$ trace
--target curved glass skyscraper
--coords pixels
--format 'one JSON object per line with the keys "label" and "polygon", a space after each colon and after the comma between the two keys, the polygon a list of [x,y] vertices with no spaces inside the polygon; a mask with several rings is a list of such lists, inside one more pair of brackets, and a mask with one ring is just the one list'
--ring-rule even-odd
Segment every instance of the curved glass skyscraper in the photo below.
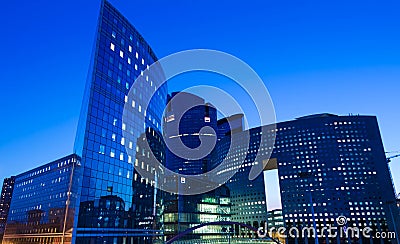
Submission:
{"label": "curved glass skyscraper", "polygon": [[[80,208],[76,212],[74,234],[77,243],[153,243],[161,231],[158,222],[159,195],[154,188],[154,183],[141,177],[134,169],[134,164],[146,164],[146,158],[140,143],[145,137],[156,150],[155,155],[159,161],[163,162],[165,157],[161,138],[161,115],[166,103],[167,87],[158,87],[156,80],[146,77],[147,82],[142,90],[133,90],[133,96],[128,96],[128,92],[136,79],[157,60],[152,50],[135,28],[113,7],[106,0],[102,3],[91,66],[89,72],[74,150],[81,158],[83,170],[81,184],[79,204]],[[126,102],[137,114],[147,118],[135,120],[129,125],[122,121],[124,106]],[[145,112],[141,100],[155,90],[158,90]],[[136,155],[126,154],[126,148],[136,151]],[[124,137],[124,131],[130,133],[130,138]]]}

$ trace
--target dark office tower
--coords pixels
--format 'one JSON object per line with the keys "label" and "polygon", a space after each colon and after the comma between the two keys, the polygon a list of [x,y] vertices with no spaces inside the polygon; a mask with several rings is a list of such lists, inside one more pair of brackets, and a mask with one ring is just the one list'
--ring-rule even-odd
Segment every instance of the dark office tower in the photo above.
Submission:
{"label": "dark office tower", "polygon": [[[158,136],[153,136],[153,131],[160,136],[161,128],[161,116],[166,104],[166,87],[159,87],[159,79],[147,76],[144,71],[157,60],[152,50],[135,28],[108,1],[102,1],[91,65],[89,71],[74,149],[75,153],[81,156],[82,160],[83,176],[80,199],[80,206],[73,235],[75,243],[152,243],[161,232],[157,220],[158,194],[154,187],[154,182],[141,177],[134,169],[134,165],[147,168],[147,153],[138,141],[150,130],[152,137],[147,137],[154,150],[163,146],[155,146],[151,140],[158,140]],[[123,110],[125,104],[129,104],[131,121],[123,122]],[[139,91],[131,86],[139,76],[146,80]],[[150,96],[152,91],[157,91],[146,111],[144,99]],[[163,162],[164,152],[158,152],[159,161]],[[125,137],[123,133],[128,133],[130,138]],[[155,170],[150,167],[149,172]],[[129,149],[132,153],[126,154]],[[132,92],[127,95],[132,87]]]}
{"label": "dark office tower", "polygon": [[[179,146],[180,141],[186,147],[193,149],[199,148],[202,140],[206,145],[210,145],[217,140],[217,110],[211,105],[206,103],[204,99],[192,94],[184,92],[176,92],[169,95],[167,108],[164,120],[164,124],[163,131],[165,135],[166,144],[176,150]],[[166,193],[164,195],[164,234],[168,240],[174,236],[179,234],[192,227],[209,222],[230,220],[230,197],[229,189],[222,185],[221,187],[207,193],[195,195],[181,195]],[[202,174],[209,170],[213,154],[211,146],[211,150],[200,158],[202,159],[190,159],[194,154],[176,156],[176,152],[171,151],[167,148],[166,164],[169,169],[175,172],[187,175]],[[189,241],[200,242],[208,239],[211,244],[214,239],[221,239],[221,227],[229,228],[229,226],[222,226],[206,226],[185,235],[180,238],[181,243],[188,243]],[[179,153],[186,150],[182,149]]]}
{"label": "dark office tower", "polygon": [[36,168],[16,176],[14,184],[14,188],[3,240],[3,244],[16,243],[71,243],[74,217],[77,208],[76,203],[78,196],[78,186],[80,182],[80,160],[77,155],[73,154]]}
{"label": "dark office tower", "polygon": [[241,132],[244,130],[243,123],[243,119],[244,115],[242,114],[237,114],[218,120],[217,124],[218,132],[217,130],[218,140],[220,140],[226,136],[230,136],[231,134],[232,133]]}
{"label": "dark office tower", "polygon": [[[182,142],[184,146],[193,149],[197,148],[201,145],[200,137],[205,145],[210,144],[217,138],[217,114],[216,110],[212,105],[205,102],[204,99],[192,94],[184,92],[174,92],[168,99],[167,110],[165,116],[164,129],[165,139],[170,148],[179,149],[178,153],[188,151],[178,144]],[[211,159],[206,155],[200,159],[189,159],[195,154],[180,155],[167,149],[167,167],[171,170],[178,173],[189,175],[200,174],[208,171],[208,167]],[[210,127],[205,132],[200,129]]]}
{"label": "dark office tower", "polygon": [[[226,185],[230,188],[232,203],[232,220],[240,222],[250,223],[256,227],[263,223],[259,222],[266,214],[264,183],[261,175],[254,181],[248,181],[248,172],[253,165],[262,163],[266,170],[278,169],[284,220],[286,228],[297,227],[316,227],[317,230],[329,225],[338,226],[336,219],[340,216],[347,217],[347,227],[357,227],[361,229],[367,226],[371,227],[374,232],[381,231],[395,231],[399,233],[398,211],[395,202],[395,197],[376,117],[372,116],[340,116],[329,114],[318,114],[272,125],[265,126],[263,130],[269,132],[260,134],[260,127],[249,130],[250,138],[250,148],[243,164],[238,172]],[[227,158],[231,164],[220,173],[238,168],[237,161],[246,145],[243,140],[243,146],[237,148],[237,157]],[[319,243],[341,243],[345,241],[339,237],[333,239],[319,238]],[[260,143],[260,137],[267,143],[273,136],[277,136],[273,147]],[[288,243],[304,243],[306,239],[301,237],[296,240],[289,238]],[[227,148],[223,146],[228,138],[224,138],[218,145],[222,152]],[[262,158],[269,150],[273,150],[271,159]],[[235,227],[235,235],[241,235],[247,232]],[[359,243],[377,242],[378,239],[368,240],[361,238]],[[235,140],[239,142],[242,132],[231,135],[236,136]],[[258,162],[254,160],[256,152],[260,153],[261,157]],[[390,239],[379,239],[379,243],[389,243]],[[315,239],[310,238],[306,242],[314,243]]]}
{"label": "dark office tower", "polygon": [[9,212],[12,196],[13,190],[14,188],[15,178],[13,175],[12,177],[4,179],[0,198],[0,240],[1,242],[3,236],[7,219],[7,217]]}

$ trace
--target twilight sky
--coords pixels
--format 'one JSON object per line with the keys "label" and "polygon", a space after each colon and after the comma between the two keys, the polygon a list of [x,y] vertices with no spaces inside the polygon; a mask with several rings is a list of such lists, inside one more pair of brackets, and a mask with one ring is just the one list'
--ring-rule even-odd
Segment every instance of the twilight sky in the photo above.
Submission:
{"label": "twilight sky", "polygon": [[[400,151],[400,108],[400,2],[396,0],[370,1],[309,1],[263,0],[233,1],[222,0],[184,1],[131,1],[111,0],[113,4],[123,13],[145,38],[159,58],[183,50],[197,48],[215,49],[232,54],[249,64],[263,79],[274,102],[278,121],[290,120],[303,115],[326,112],[343,115],[352,114],[377,115],[386,151]],[[87,1],[69,0],[51,1],[47,0],[27,1],[2,1],[0,12],[0,83],[0,114],[0,179],[16,174],[71,153],[94,37],[100,0]],[[212,84],[218,82],[218,77],[192,76],[188,82],[172,82],[170,90],[177,90],[199,83]],[[397,188],[400,193],[400,157],[390,163]]]}

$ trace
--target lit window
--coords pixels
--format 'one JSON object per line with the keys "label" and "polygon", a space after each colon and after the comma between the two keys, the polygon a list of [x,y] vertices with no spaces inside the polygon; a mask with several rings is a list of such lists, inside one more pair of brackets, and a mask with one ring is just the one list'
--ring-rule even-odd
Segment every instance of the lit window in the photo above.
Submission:
{"label": "lit window", "polygon": [[124,56],[124,55],[123,51],[120,51],[120,57],[123,58]]}
{"label": "lit window", "polygon": [[114,132],[112,135],[112,140],[115,141],[116,141],[116,134]]}
{"label": "lit window", "polygon": [[128,163],[131,163],[132,161],[132,157],[130,156],[128,156]]}
{"label": "lit window", "polygon": [[205,117],[204,120],[206,122],[210,122],[210,117]]}
{"label": "lit window", "polygon": [[133,143],[131,142],[129,142],[129,148],[132,149],[133,147]]}
{"label": "lit window", "polygon": [[129,46],[129,52],[132,52],[132,46]]}
{"label": "lit window", "polygon": [[126,82],[126,89],[129,89],[129,84],[130,83]]}
{"label": "lit window", "polygon": [[128,61],[127,59],[128,64],[131,64],[131,60],[128,56]]}
{"label": "lit window", "polygon": [[135,66],[135,70],[138,70],[138,67],[136,63]]}
{"label": "lit window", "polygon": [[104,155],[105,153],[105,146],[104,145],[100,145],[99,152],[99,153]]}
{"label": "lit window", "polygon": [[115,46],[112,42],[110,45],[110,49],[113,51],[115,51]]}
{"label": "lit window", "polygon": [[144,61],[145,62],[143,58],[142,59],[142,65],[144,65]]}
{"label": "lit window", "polygon": [[112,31],[112,37],[115,38],[116,38],[116,32],[114,31]]}
{"label": "lit window", "polygon": [[140,113],[142,110],[142,108],[140,104],[138,109]]}
{"label": "lit window", "polygon": [[111,149],[110,153],[110,157],[114,158],[115,156],[115,150],[113,149]]}
{"label": "lit window", "polygon": [[137,51],[136,53],[136,59],[140,58],[139,57],[139,55]]}
{"label": "lit window", "polygon": [[121,139],[121,145],[125,145],[125,138],[123,136]]}
{"label": "lit window", "polygon": [[[124,103],[128,102],[128,96],[125,95],[124,101],[126,102]],[[123,126],[125,125],[124,123]]]}
{"label": "lit window", "polygon": [[136,101],[132,100],[132,105],[133,109],[135,106],[135,102]]}
{"label": "lit window", "polygon": [[120,153],[120,157],[119,158],[121,161],[124,160],[124,154],[122,153]]}

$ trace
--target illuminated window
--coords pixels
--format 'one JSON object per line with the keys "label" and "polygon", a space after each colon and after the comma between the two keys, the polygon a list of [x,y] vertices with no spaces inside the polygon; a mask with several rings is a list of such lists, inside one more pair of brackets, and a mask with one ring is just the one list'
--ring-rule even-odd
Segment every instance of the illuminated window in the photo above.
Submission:
{"label": "illuminated window", "polygon": [[129,52],[132,52],[132,46],[129,46]]}
{"label": "illuminated window", "polygon": [[115,51],[115,46],[112,42],[110,45],[110,49],[113,51]]}
{"label": "illuminated window", "polygon": [[110,157],[114,158],[115,156],[115,150],[113,149],[111,149],[110,153]]}
{"label": "illuminated window", "polygon": [[127,61],[129,65],[130,63],[131,65],[131,58],[128,57]]}
{"label": "illuminated window", "polygon": [[112,31],[112,37],[115,38],[116,38],[116,32],[114,31]]}
{"label": "illuminated window", "polygon": [[124,56],[124,55],[123,51],[120,51],[120,57],[123,58]]}
{"label": "illuminated window", "polygon": [[99,153],[104,155],[105,153],[105,146],[104,145],[100,145],[99,152]]}
{"label": "illuminated window", "polygon": [[135,56],[137,60],[139,57],[139,55],[137,51]]}

